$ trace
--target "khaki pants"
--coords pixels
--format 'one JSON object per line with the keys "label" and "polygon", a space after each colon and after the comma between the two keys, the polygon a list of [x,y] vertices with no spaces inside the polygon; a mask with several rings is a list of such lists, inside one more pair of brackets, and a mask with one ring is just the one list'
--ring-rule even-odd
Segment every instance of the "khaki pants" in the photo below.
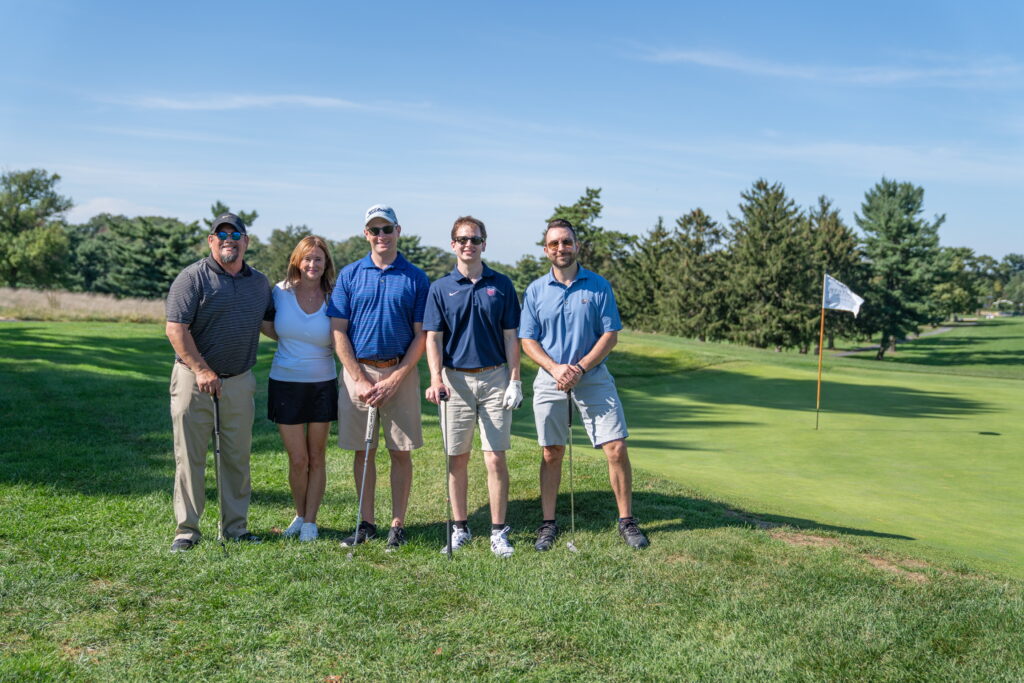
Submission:
{"label": "khaki pants", "polygon": [[[200,540],[199,522],[205,506],[205,469],[214,429],[214,407],[211,395],[199,391],[193,372],[181,363],[175,363],[170,381],[170,401],[176,470],[174,484],[173,505],[177,526],[175,539]],[[235,538],[247,532],[247,513],[251,495],[250,460],[254,406],[255,378],[251,371],[222,380],[222,393],[219,400],[221,457],[219,479],[221,520],[220,531],[225,538]]]}

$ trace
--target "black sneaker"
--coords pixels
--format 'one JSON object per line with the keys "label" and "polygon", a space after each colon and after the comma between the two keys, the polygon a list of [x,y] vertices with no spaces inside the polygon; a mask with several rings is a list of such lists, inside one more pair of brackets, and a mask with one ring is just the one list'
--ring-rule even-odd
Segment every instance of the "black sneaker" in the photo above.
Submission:
{"label": "black sneaker", "polygon": [[375,525],[366,521],[362,521],[359,526],[357,532],[341,541],[341,547],[354,547],[354,546],[376,538],[377,533],[377,529]]}
{"label": "black sneaker", "polygon": [[619,533],[626,544],[635,549],[645,548],[649,545],[649,541],[643,532],[639,528],[634,518],[620,521],[618,527]]}
{"label": "black sneaker", "polygon": [[537,529],[537,540],[534,547],[538,551],[548,551],[553,547],[558,530],[557,524],[553,522],[545,522]]}
{"label": "black sneaker", "polygon": [[198,544],[199,541],[185,538],[178,538],[173,541],[169,552],[176,553],[185,552],[190,550]]}
{"label": "black sneaker", "polygon": [[258,536],[250,532],[246,532],[230,539],[231,541],[236,542],[244,542],[248,543],[255,544],[261,543],[261,538]]}
{"label": "black sneaker", "polygon": [[407,542],[403,527],[395,526],[390,528],[390,529],[386,543],[385,552],[393,552],[403,545]]}

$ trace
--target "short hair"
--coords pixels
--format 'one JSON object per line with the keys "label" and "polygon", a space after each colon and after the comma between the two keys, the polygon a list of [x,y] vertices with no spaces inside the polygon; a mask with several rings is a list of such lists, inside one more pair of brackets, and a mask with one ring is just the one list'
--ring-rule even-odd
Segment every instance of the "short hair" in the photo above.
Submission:
{"label": "short hair", "polygon": [[544,241],[546,244],[546,235],[549,230],[555,228],[563,228],[569,230],[572,234],[574,241],[578,241],[576,230],[572,224],[568,220],[557,218],[548,222],[547,226],[544,232]]}
{"label": "short hair", "polygon": [[483,221],[471,216],[462,216],[456,219],[451,230],[451,237],[452,241],[455,241],[457,231],[460,225],[468,224],[476,226],[480,230],[480,235],[486,242],[487,235],[485,226]]}
{"label": "short hair", "polygon": [[293,250],[289,259],[287,274],[285,280],[291,286],[297,284],[301,278],[300,264],[303,258],[315,248],[321,248],[325,258],[324,269],[320,279],[320,289],[328,295],[332,294],[335,277],[335,269],[329,247],[324,239],[314,234],[301,239]]}

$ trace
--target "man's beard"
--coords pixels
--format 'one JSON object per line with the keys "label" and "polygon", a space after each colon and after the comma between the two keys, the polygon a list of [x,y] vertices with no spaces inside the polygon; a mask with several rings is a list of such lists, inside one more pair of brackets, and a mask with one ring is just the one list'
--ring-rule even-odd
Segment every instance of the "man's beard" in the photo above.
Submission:
{"label": "man's beard", "polygon": [[239,251],[230,251],[226,254],[222,254],[222,261],[225,263],[232,263],[239,258]]}

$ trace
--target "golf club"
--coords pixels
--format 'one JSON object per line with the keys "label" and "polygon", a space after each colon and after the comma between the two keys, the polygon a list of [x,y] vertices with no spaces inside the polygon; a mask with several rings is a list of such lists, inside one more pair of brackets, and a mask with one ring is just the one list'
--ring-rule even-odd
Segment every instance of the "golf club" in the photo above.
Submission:
{"label": "golf club", "polygon": [[575,553],[579,552],[575,544],[575,516],[574,493],[573,449],[572,420],[574,396],[572,390],[567,391],[568,402],[568,445],[569,467],[570,503],[571,524],[570,531],[570,539],[566,545],[569,550]]}
{"label": "golf club", "polygon": [[215,480],[218,497],[218,535],[221,547],[226,558],[227,554],[224,532],[224,512],[219,472],[220,468],[220,420],[219,397],[215,392],[212,396],[214,411],[214,443],[215,465]]}
{"label": "golf club", "polygon": [[439,422],[441,426],[443,454],[445,458],[446,466],[445,482],[444,485],[446,496],[446,553],[449,560],[452,558],[452,512],[450,490],[450,457],[447,451],[447,440],[446,433],[447,429],[446,408],[446,404],[449,397],[446,390],[438,392],[438,402]]}
{"label": "golf club", "polygon": [[354,536],[355,542],[352,549],[347,555],[347,559],[352,560],[356,548],[359,544],[359,540],[360,526],[362,521],[361,514],[361,510],[364,498],[365,482],[367,471],[367,466],[376,429],[377,406],[369,406],[367,417],[364,449],[364,460],[362,476],[360,483],[360,489],[359,498],[357,506],[357,516]]}

